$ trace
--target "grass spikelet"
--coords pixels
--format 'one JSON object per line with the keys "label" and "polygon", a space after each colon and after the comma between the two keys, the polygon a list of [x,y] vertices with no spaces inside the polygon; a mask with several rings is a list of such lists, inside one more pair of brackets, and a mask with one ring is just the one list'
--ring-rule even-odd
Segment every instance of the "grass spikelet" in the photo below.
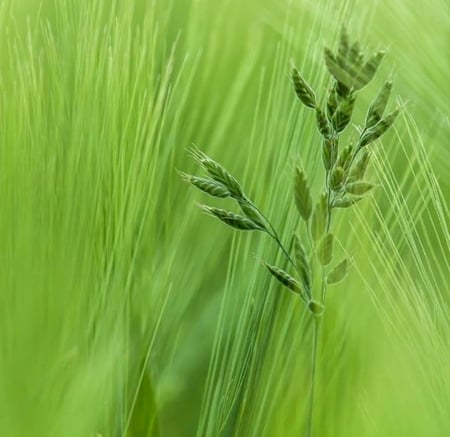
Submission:
{"label": "grass spikelet", "polygon": [[303,284],[306,290],[308,295],[311,296],[311,270],[308,258],[305,249],[298,236],[296,234],[294,237],[294,244],[295,258],[296,266]]}
{"label": "grass spikelet", "polygon": [[342,281],[346,276],[347,275],[349,262],[348,262],[347,258],[345,258],[341,261],[328,273],[327,278],[327,284],[331,285],[332,284],[336,284]]}
{"label": "grass spikelet", "polygon": [[297,96],[304,105],[314,110],[316,106],[316,99],[315,94],[312,88],[305,80],[300,74],[297,69],[293,68],[292,71],[292,78],[294,86],[295,91]]}
{"label": "grass spikelet", "polygon": [[290,275],[283,270],[275,266],[271,265],[267,263],[263,263],[269,271],[280,283],[291,291],[299,295],[304,299],[304,297],[301,285]]}
{"label": "grass spikelet", "polygon": [[263,229],[251,220],[248,218],[220,208],[210,207],[206,205],[200,205],[198,206],[208,214],[218,219],[233,228],[238,230],[247,231],[262,231]]}
{"label": "grass spikelet", "polygon": [[365,129],[368,129],[376,125],[381,119],[384,113],[391,93],[392,87],[392,81],[386,81],[376,97],[369,107],[366,117],[365,125]]}
{"label": "grass spikelet", "polygon": [[333,246],[334,238],[333,234],[329,233],[323,237],[318,246],[317,253],[318,258],[322,265],[325,266],[329,264],[332,260],[333,256]]}
{"label": "grass spikelet", "polygon": [[243,198],[244,194],[240,185],[236,179],[221,165],[209,157],[198,149],[191,149],[190,152],[196,161],[209,173],[211,177],[219,183],[224,185],[228,189],[232,196],[239,198]]}
{"label": "grass spikelet", "polygon": [[353,182],[349,184],[347,184],[345,188],[348,193],[355,195],[363,195],[377,186],[369,182],[363,181],[356,181],[358,182]]}
{"label": "grass spikelet", "polygon": [[213,179],[193,176],[185,173],[180,172],[181,177],[182,175],[183,180],[191,184],[200,190],[213,197],[222,198],[226,198],[231,196],[231,194],[227,187]]}
{"label": "grass spikelet", "polygon": [[295,198],[295,202],[299,213],[302,218],[306,221],[308,221],[311,215],[312,207],[312,199],[309,186],[307,180],[305,172],[298,166],[295,173],[295,184],[294,188]]}

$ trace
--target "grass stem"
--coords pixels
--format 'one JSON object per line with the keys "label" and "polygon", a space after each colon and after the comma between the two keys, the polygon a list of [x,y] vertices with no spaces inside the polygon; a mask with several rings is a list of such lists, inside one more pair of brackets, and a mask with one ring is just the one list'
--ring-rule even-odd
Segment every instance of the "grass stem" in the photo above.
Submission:
{"label": "grass stem", "polygon": [[318,348],[318,343],[320,331],[320,321],[322,319],[318,317],[314,317],[313,322],[313,340],[311,359],[311,379],[310,396],[309,403],[308,424],[307,437],[313,437],[314,429],[314,410],[316,383],[317,352]]}

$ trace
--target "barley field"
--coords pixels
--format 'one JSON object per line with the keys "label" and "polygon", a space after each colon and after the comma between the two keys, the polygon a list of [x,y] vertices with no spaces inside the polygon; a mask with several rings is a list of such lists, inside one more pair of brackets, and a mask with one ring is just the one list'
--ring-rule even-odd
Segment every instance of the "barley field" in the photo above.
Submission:
{"label": "barley field", "polygon": [[[0,0],[0,436],[9,437],[407,437],[439,437],[450,435],[450,158],[449,75],[450,7],[445,0],[127,0]],[[324,181],[322,143],[314,113],[297,98],[290,75],[294,65],[317,94],[317,105],[324,105],[331,81],[324,59],[324,47],[337,48],[341,27],[369,53],[382,49],[386,52],[374,79],[360,91],[342,141],[355,143],[367,110],[386,79],[394,82],[387,111],[401,109],[391,129],[371,143],[367,179],[377,186],[358,205],[333,211],[334,259],[348,259],[347,277],[329,289],[317,343],[309,296],[289,292],[264,263],[293,273],[275,240],[259,232],[242,232],[225,226],[197,204],[239,212],[231,198],[213,199],[189,186],[190,175],[202,176],[197,161],[203,152],[229,170],[271,222],[288,253],[294,231],[307,246],[294,180],[300,166],[316,203]],[[312,367],[314,371],[314,403],[311,399]]]}

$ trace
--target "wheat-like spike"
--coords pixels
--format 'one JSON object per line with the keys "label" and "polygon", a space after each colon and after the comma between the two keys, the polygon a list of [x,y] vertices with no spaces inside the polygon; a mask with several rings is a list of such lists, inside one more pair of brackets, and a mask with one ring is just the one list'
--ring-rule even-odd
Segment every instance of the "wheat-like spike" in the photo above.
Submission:
{"label": "wheat-like spike", "polygon": [[231,194],[227,187],[211,178],[197,177],[183,172],[179,172],[183,180],[191,184],[200,190],[213,197],[222,198],[226,198],[231,196]]}
{"label": "wheat-like spike", "polygon": [[264,264],[271,274],[283,285],[290,290],[299,295],[304,299],[305,299],[302,288],[299,282],[285,271],[279,268],[268,263],[264,262]]}
{"label": "wheat-like spike", "polygon": [[233,197],[240,199],[245,198],[245,195],[238,181],[221,165],[199,150],[191,147],[190,152],[191,156],[208,172],[213,179],[227,187]]}
{"label": "wheat-like spike", "polygon": [[370,105],[366,116],[365,125],[365,129],[368,129],[376,125],[381,119],[383,115],[387,105],[391,92],[393,84],[392,81],[386,81],[376,97]]}
{"label": "wheat-like spike", "polygon": [[239,230],[248,231],[260,231],[265,230],[248,218],[234,213],[230,211],[205,205],[199,205],[200,208],[210,215],[217,218],[229,226]]}

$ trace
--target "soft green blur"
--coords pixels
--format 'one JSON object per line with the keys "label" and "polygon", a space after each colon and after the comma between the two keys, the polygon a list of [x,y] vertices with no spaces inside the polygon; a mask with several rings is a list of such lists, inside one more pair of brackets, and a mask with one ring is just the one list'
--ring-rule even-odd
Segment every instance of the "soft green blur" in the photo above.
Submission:
{"label": "soft green blur", "polygon": [[434,437],[450,434],[450,324],[449,211],[450,185],[448,53],[450,22],[447,1],[289,0],[1,0],[0,13],[0,435],[5,437],[154,436],[301,436],[305,427],[310,359],[310,327],[301,302],[273,282],[258,260],[279,261],[277,248],[262,235],[240,234],[203,215],[195,203],[209,201],[182,182],[176,170],[197,172],[185,149],[193,143],[229,168],[288,241],[297,221],[292,193],[292,171],[299,158],[318,191],[321,183],[320,142],[312,116],[295,98],[288,73],[292,60],[321,95],[328,85],[322,57],[323,44],[333,45],[342,23],[368,47],[389,49],[376,80],[361,95],[354,122],[362,121],[363,111],[385,77],[394,79],[394,96],[405,109],[396,126],[379,145],[369,175],[383,187],[354,212],[339,213],[336,234],[354,262],[349,278],[331,290],[319,354],[315,436]]}

